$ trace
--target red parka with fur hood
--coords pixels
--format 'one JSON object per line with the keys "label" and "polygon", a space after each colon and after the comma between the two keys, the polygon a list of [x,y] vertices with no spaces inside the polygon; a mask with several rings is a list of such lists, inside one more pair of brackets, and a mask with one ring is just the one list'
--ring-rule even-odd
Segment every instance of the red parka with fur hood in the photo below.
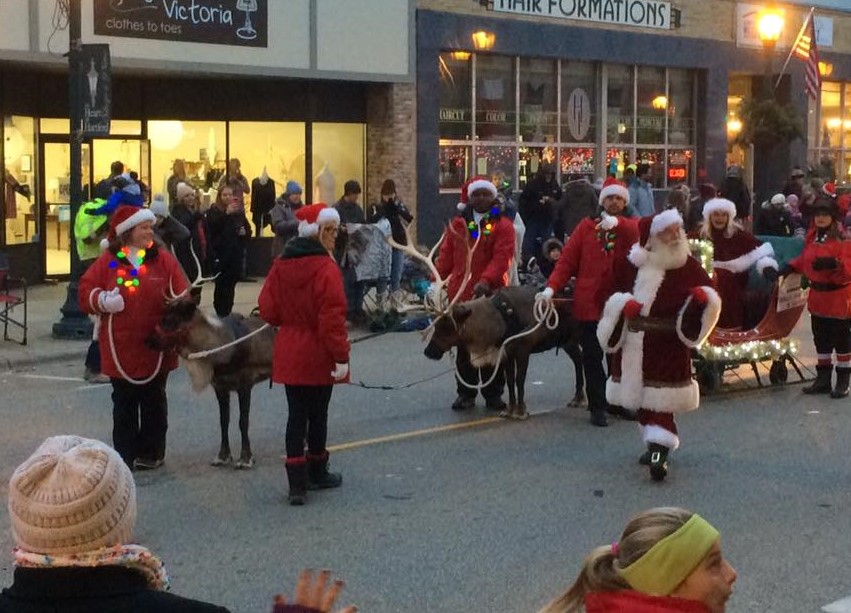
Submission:
{"label": "red parka with fur hood", "polygon": [[335,383],[331,375],[336,363],[348,363],[350,348],[346,325],[347,304],[340,271],[335,261],[316,239],[297,237],[288,242],[282,256],[274,261],[258,299],[261,319],[279,328],[275,341],[272,380],[277,383],[296,385],[330,385]]}

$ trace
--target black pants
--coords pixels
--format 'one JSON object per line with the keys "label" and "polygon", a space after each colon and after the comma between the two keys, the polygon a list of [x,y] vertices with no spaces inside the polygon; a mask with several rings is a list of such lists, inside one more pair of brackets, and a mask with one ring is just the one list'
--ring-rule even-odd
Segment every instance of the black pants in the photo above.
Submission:
{"label": "black pants", "polygon": [[[459,375],[469,384],[477,384],[481,375],[481,382],[486,382],[493,374],[493,367],[475,368],[470,361],[470,355],[466,348],[459,346],[457,350],[456,364]],[[504,371],[500,365],[499,371],[491,384],[484,387],[481,391],[482,395],[486,401],[497,400],[502,396],[504,388]],[[477,395],[476,390],[468,388],[456,379],[457,394],[461,397],[475,399]]]}
{"label": "black pants", "polygon": [[213,303],[216,314],[220,317],[224,317],[230,314],[232,311],[235,298],[235,288],[241,273],[241,261],[236,261],[222,268],[215,280],[214,298]]}
{"label": "black pants", "polygon": [[851,353],[851,320],[830,318],[815,315],[811,315],[811,328],[817,353],[821,355],[831,355],[834,351],[838,354],[846,354]]}
{"label": "black pants", "polygon": [[309,454],[313,456],[324,455],[326,450],[327,434],[328,409],[334,385],[311,386],[307,385],[285,385],[288,407],[288,418],[286,432],[286,452],[287,458],[293,458],[304,457],[306,440]]}
{"label": "black pants", "polygon": [[598,321],[585,321],[580,323],[581,327],[580,345],[582,352],[582,361],[585,378],[586,392],[588,398],[590,410],[607,409],[608,405],[605,394],[606,376],[603,366],[603,359],[604,355],[597,336]]}
{"label": "black pants", "polygon": [[113,446],[131,469],[136,458],[147,460],[161,460],[165,458],[168,407],[166,393],[167,372],[161,372],[155,379],[144,385],[135,385],[123,379],[112,378],[113,422]]}
{"label": "black pants", "polygon": [[98,341],[92,340],[88,349],[85,361],[85,367],[93,373],[101,373],[101,358]]}

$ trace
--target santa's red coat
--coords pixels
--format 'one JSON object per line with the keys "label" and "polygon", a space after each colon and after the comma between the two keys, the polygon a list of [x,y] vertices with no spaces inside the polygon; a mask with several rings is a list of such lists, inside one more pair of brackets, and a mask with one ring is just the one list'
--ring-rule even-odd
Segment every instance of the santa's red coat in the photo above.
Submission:
{"label": "santa's red coat", "polygon": [[[822,243],[816,242],[816,230],[810,230],[807,235],[804,250],[798,257],[788,263],[791,268],[807,277],[811,284],[807,306],[810,313],[823,317],[845,319],[851,318],[851,243],[837,238],[830,238]],[[813,262],[820,257],[832,257],[837,259],[839,263],[838,268],[831,270],[813,270]],[[831,291],[824,291],[813,288],[812,284],[831,284],[839,287]]]}
{"label": "santa's red coat", "polygon": [[[151,376],[156,369],[161,353],[145,347],[145,340],[153,332],[163,315],[167,293],[170,287],[177,295],[187,289],[189,284],[180,265],[174,256],[166,250],[153,247],[148,249],[144,265],[144,273],[140,270],[138,287],[132,293],[128,287],[122,286],[120,291],[125,303],[124,311],[113,314],[102,313],[99,307],[98,297],[104,291],[112,291],[116,286],[119,268],[111,268],[109,263],[118,261],[113,251],[104,251],[80,279],[78,293],[80,309],[85,313],[101,315],[98,334],[101,362],[101,372],[112,378],[124,378],[116,364],[109,338],[114,340],[115,354],[121,367],[129,378],[142,380]],[[166,352],[163,356],[161,371],[167,372],[176,368],[178,363],[176,353]],[[110,323],[112,328],[111,336],[109,332]]]}
{"label": "santa's red coat", "polygon": [[[571,235],[553,272],[549,278],[547,286],[558,292],[566,287],[571,278],[576,277],[572,314],[577,321],[598,321],[602,313],[604,303],[616,287],[615,272],[623,267],[612,267],[615,261],[625,261],[631,247],[639,238],[637,220],[620,217],[618,225],[610,231],[599,231],[595,228],[601,219],[584,218],[577,226]],[[614,247],[609,250],[605,249],[610,234],[614,234]]]}
{"label": "santa's red coat", "polygon": [[778,269],[777,261],[773,259],[774,251],[771,244],[760,241],[747,231],[739,230],[729,237],[724,232],[713,229],[711,235],[713,246],[713,269],[717,290],[722,300],[722,309],[718,324],[722,328],[741,328],[744,320],[744,304],[743,295],[747,288],[750,267],[755,266],[759,272],[768,267]]}
{"label": "santa's red coat", "polygon": [[[492,292],[507,285],[509,267],[515,251],[515,236],[513,223],[507,217],[500,215],[490,220],[492,227],[489,234],[482,233],[471,261],[471,277],[459,299],[463,302],[472,298],[474,286],[480,281],[486,282]],[[465,277],[467,252],[465,242],[471,249],[475,242],[466,225],[473,218],[470,208],[463,216],[457,216],[450,223],[450,227],[445,230],[436,265],[437,270],[443,279],[452,274],[447,290],[450,300],[456,296]]]}
{"label": "santa's red coat", "polygon": [[331,375],[336,363],[348,363],[350,346],[346,326],[347,305],[340,271],[334,260],[326,253],[285,259],[276,259],[266,278],[258,299],[260,317],[273,326],[279,326],[275,341],[272,380],[277,383],[296,385],[330,385],[335,383]]}
{"label": "santa's red coat", "polygon": [[594,592],[585,596],[585,613],[709,613],[709,610],[702,602],[667,596],[652,596],[631,590],[619,590],[606,592]]}
{"label": "santa's red coat", "polygon": [[[721,308],[721,301],[708,275],[694,258],[689,257],[681,268],[665,270],[648,261],[635,270],[635,280],[632,293],[616,293],[607,302],[597,331],[602,348],[614,354],[607,386],[607,399],[610,403],[632,409],[642,408],[660,412],[677,413],[697,409],[699,402],[699,387],[692,378],[691,349],[703,342],[716,324]],[[633,298],[642,305],[640,315],[665,328],[643,331],[633,330],[624,320],[623,307]],[[706,304],[700,305],[691,294],[697,287],[702,289],[706,297]]]}

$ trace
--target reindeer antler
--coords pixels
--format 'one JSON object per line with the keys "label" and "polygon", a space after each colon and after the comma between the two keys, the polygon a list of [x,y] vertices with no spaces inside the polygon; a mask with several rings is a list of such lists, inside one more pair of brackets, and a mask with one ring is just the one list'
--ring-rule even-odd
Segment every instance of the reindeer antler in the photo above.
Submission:
{"label": "reindeer antler", "polygon": [[169,294],[165,297],[170,301],[179,300],[188,294],[193,288],[202,286],[205,283],[214,280],[221,273],[217,273],[210,277],[204,277],[203,275],[201,263],[194,249],[192,237],[190,240],[190,252],[196,266],[197,274],[196,278],[191,282],[189,287],[177,295],[174,290],[171,277],[169,279]]}
{"label": "reindeer antler", "polygon": [[[385,238],[390,246],[401,251],[416,260],[424,264],[430,272],[438,286],[438,293],[436,299],[437,304],[431,304],[428,294],[424,300],[424,304],[427,311],[432,311],[438,313],[442,311],[440,303],[440,295],[449,278],[443,280],[434,262],[434,256],[444,239],[445,234],[441,236],[440,240],[432,247],[427,256],[419,252],[414,245],[409,228],[415,223],[410,224],[402,224],[405,234],[406,240],[406,244],[402,245],[396,242],[391,235]],[[403,306],[403,310],[412,310],[416,307],[409,309]]]}

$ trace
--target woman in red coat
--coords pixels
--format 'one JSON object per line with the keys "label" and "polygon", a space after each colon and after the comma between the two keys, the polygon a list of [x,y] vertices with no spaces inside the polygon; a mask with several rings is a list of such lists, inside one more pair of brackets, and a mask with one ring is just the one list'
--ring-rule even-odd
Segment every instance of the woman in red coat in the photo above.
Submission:
{"label": "woman in red coat", "polygon": [[[832,398],[845,398],[849,393],[849,382],[851,378],[851,243],[844,241],[838,220],[840,212],[832,196],[822,195],[810,206],[812,225],[806,237],[806,244],[801,255],[789,262],[782,272],[786,274],[792,271],[802,273],[809,281],[808,309],[811,314],[811,324],[817,355],[817,377],[814,383],[803,389],[803,393],[812,394],[830,393]],[[837,385],[831,390],[831,383],[833,371],[832,359],[834,352],[836,356]]]}
{"label": "woman in red coat", "polygon": [[167,415],[166,381],[169,372],[177,367],[177,355],[160,352],[145,347],[145,341],[163,316],[166,292],[182,293],[189,285],[177,259],[165,249],[160,250],[153,241],[155,216],[150,210],[121,204],[111,216],[108,248],[88,269],[81,279],[78,292],[80,307],[86,313],[100,315],[99,332],[99,345],[102,358],[102,372],[110,377],[113,390],[113,446],[131,469],[156,469],[164,463],[166,445]]}
{"label": "woman in red coat", "polygon": [[618,541],[596,548],[585,560],[579,576],[566,592],[543,609],[539,613],[724,613],[737,577],[736,571],[722,555],[719,532],[703,518],[684,509],[671,507],[651,509],[637,515],[628,523]]}
{"label": "woman in red coat", "polygon": [[[328,453],[326,448],[328,409],[334,384],[348,382],[349,345],[346,324],[347,304],[340,270],[331,256],[340,222],[338,211],[321,203],[301,207],[295,214],[299,222],[299,235],[288,242],[281,257],[275,260],[259,296],[260,316],[271,325],[279,327],[275,343],[272,380],[285,385],[289,413],[286,434],[286,467],[289,484],[289,502],[293,505],[305,504],[307,490],[340,487],[342,475],[328,472]],[[307,443],[307,453],[305,457],[305,439]]]}

